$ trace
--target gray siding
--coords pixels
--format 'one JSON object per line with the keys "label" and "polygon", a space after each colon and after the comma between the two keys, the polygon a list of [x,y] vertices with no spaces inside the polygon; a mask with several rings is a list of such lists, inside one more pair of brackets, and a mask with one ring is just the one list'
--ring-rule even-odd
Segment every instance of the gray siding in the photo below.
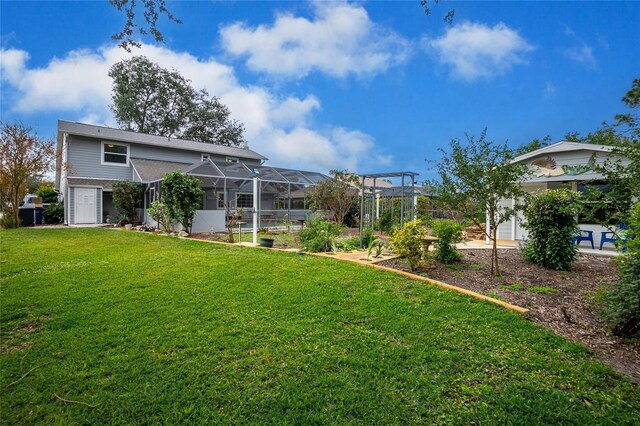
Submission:
{"label": "gray siding", "polygon": [[102,189],[97,187],[96,192],[96,222],[98,223],[102,223]]}
{"label": "gray siding", "polygon": [[75,224],[75,188],[71,187],[69,190],[69,224]]}
{"label": "gray siding", "polygon": [[[68,139],[68,161],[71,166],[70,177],[81,177],[123,180],[132,180],[135,175],[132,166],[106,165],[101,164],[102,146],[102,140],[70,135]],[[201,161],[201,153],[177,149],[172,149],[129,143],[130,157],[193,164]],[[215,161],[226,161],[226,156],[220,156],[209,154],[211,159]],[[239,158],[240,161],[249,164],[260,164],[260,160],[254,160]]]}
{"label": "gray siding", "polygon": [[132,176],[132,170],[131,166],[126,167],[115,165],[101,165],[101,141],[93,139],[71,136],[67,139],[69,144],[68,151],[68,161],[71,166],[69,173],[69,177],[81,177],[100,178],[120,180],[130,180]]}

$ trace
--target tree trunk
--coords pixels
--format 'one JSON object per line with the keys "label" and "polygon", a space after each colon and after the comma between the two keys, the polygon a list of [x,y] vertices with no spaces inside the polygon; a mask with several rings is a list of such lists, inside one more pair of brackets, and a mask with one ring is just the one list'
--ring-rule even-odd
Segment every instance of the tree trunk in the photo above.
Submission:
{"label": "tree trunk", "polygon": [[492,260],[492,268],[491,268],[493,276],[501,276],[498,263],[497,239],[497,228],[495,225],[492,230],[493,237]]}

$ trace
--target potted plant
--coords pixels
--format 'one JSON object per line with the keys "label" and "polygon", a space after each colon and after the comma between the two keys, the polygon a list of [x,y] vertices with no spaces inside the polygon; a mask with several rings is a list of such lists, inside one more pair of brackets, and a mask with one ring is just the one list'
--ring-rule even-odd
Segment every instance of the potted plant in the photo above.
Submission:
{"label": "potted plant", "polygon": [[259,242],[260,246],[269,248],[273,247],[274,241],[274,239],[270,238],[261,237]]}

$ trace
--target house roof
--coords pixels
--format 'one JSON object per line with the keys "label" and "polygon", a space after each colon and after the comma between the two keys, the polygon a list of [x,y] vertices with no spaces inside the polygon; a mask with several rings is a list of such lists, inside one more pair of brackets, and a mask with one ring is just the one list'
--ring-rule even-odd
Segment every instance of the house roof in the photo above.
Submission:
{"label": "house roof", "polygon": [[137,158],[130,158],[131,164],[142,182],[151,182],[159,180],[169,173],[176,170],[181,170],[190,164],[156,160],[152,160]]}
{"label": "house roof", "polygon": [[582,150],[600,152],[611,152],[613,148],[611,146],[597,145],[564,141],[561,141],[530,152],[517,157],[512,160],[511,163],[517,163],[544,154],[549,154],[561,152],[578,151]]}
{"label": "house roof", "polygon": [[147,145],[207,153],[257,160],[267,160],[267,158],[252,150],[243,148],[233,147],[193,141],[169,137],[141,133],[88,124],[58,120],[58,134],[66,133],[76,135]]}
{"label": "house roof", "polygon": [[68,177],[68,183],[70,187],[83,186],[100,187],[104,190],[111,191],[114,183],[120,181],[118,180],[98,179],[80,178]]}

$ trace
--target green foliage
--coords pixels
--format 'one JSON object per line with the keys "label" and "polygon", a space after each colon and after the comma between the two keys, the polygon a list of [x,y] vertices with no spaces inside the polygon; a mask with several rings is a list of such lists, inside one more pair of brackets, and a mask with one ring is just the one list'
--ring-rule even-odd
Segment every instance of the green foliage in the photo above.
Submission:
{"label": "green foliage", "polygon": [[605,305],[602,312],[610,324],[615,334],[626,337],[640,338],[640,202],[637,202],[629,218],[628,227],[628,239],[624,247],[626,251],[616,259],[618,266],[619,281],[610,287],[605,295]]}
{"label": "green foliage", "polygon": [[43,203],[56,203],[58,200],[58,195],[50,184],[44,184],[39,187],[37,191],[37,196],[42,198]]}
{"label": "green foliage", "polygon": [[374,258],[378,258],[381,256],[384,249],[384,243],[381,239],[373,238],[369,243],[367,247],[367,260],[370,258],[372,254],[374,254]]}
{"label": "green foliage", "polygon": [[435,253],[435,257],[442,262],[448,264],[462,259],[461,255],[455,246],[455,244],[463,241],[463,226],[452,220],[443,219],[433,221],[431,225],[433,235],[439,239],[434,244],[436,249]]}
{"label": "green foliage", "polygon": [[142,207],[143,204],[144,184],[138,182],[126,181],[118,181],[113,184],[113,202],[120,216],[129,223],[133,223],[137,221],[137,216],[136,209]]}
{"label": "green foliage", "polygon": [[164,176],[161,185],[161,198],[167,209],[171,220],[181,224],[184,231],[190,233],[194,215],[201,205],[204,191],[201,187],[201,183],[197,178],[187,175],[180,171],[174,171]]}
{"label": "green foliage", "polygon": [[332,251],[333,247],[338,247],[338,239],[344,231],[344,227],[336,223],[328,221],[322,219],[321,215],[317,214],[313,214],[309,218],[306,223],[304,228],[299,233],[300,240],[305,250],[311,252],[323,252]]}
{"label": "green foliage", "polygon": [[11,229],[16,228],[19,226],[20,218],[18,218],[18,222],[17,224],[14,220],[13,212],[4,211],[0,212],[3,215],[0,219],[0,228],[5,229]]}
{"label": "green foliage", "polygon": [[152,205],[148,208],[148,212],[151,218],[158,223],[159,226],[164,230],[168,232],[172,232],[172,225],[171,216],[168,208],[166,204],[158,200],[154,200],[151,204]]}
{"label": "green foliage", "polygon": [[135,56],[112,65],[108,75],[113,79],[112,103],[111,108],[121,128],[139,132],[186,139],[229,146],[241,146],[246,144],[243,134],[244,130],[242,124],[230,118],[230,110],[216,97],[210,97],[206,90],[197,90],[192,87],[190,81],[174,70],[167,70],[143,56]]}
{"label": "green foliage", "polygon": [[506,143],[499,145],[486,139],[486,128],[478,139],[467,135],[467,144],[463,145],[458,139],[451,140],[451,153],[442,152],[445,156],[436,164],[440,180],[431,182],[432,189],[439,200],[445,204],[452,210],[461,212],[464,218],[470,220],[479,226],[478,218],[483,217],[486,210],[490,227],[489,237],[493,242],[491,274],[500,275],[497,246],[497,231],[498,225],[510,219],[518,207],[514,208],[503,206],[500,200],[509,199],[520,199],[524,194],[520,184],[529,172],[525,164],[511,164],[514,154]]}
{"label": "green foliage", "polygon": [[529,233],[529,239],[526,243],[523,252],[524,257],[529,261],[550,269],[561,270],[568,270],[571,263],[577,258],[577,247],[572,241],[574,237],[580,233],[577,222],[577,216],[580,210],[580,196],[577,192],[566,189],[558,189],[543,192],[532,197],[524,212],[525,220],[524,227]]}
{"label": "green foliage", "polygon": [[330,173],[332,177],[318,184],[310,189],[306,196],[308,204],[313,211],[324,211],[331,214],[334,222],[341,225],[345,225],[345,220],[349,212],[354,207],[354,202],[358,197],[358,177],[355,175],[346,171],[332,170]]}
{"label": "green foliage", "polygon": [[48,224],[53,224],[62,223],[64,220],[64,207],[63,203],[51,203],[50,205],[45,207],[43,213],[44,222]]}
{"label": "green foliage", "polygon": [[408,222],[400,229],[394,231],[390,241],[390,245],[393,251],[398,255],[407,259],[410,268],[413,272],[422,261],[426,260],[427,253],[424,252],[423,247],[422,238],[426,236],[426,230],[422,225],[422,221],[418,220]]}
{"label": "green foliage", "polygon": [[369,228],[364,228],[362,232],[362,246],[364,247],[368,247],[370,243],[374,240],[375,240],[375,237],[373,229]]}

